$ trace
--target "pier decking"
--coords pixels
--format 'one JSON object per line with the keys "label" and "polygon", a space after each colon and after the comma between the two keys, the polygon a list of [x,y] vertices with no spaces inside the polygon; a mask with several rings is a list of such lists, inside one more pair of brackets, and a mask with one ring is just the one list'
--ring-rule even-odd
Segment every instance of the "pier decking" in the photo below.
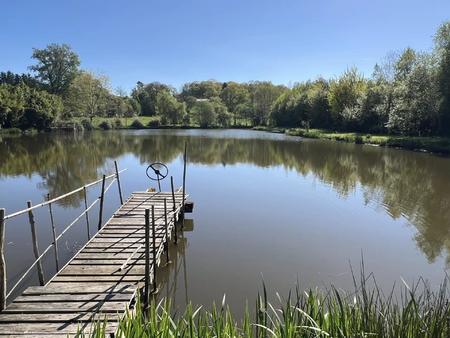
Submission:
{"label": "pier decking", "polygon": [[[183,198],[187,198],[180,189],[176,192],[135,192],[121,206],[106,223],[68,263],[45,285],[29,287],[0,313],[0,336],[51,337],[73,335],[81,328],[88,334],[93,320],[106,321],[107,332],[112,333],[117,329],[118,320],[133,303],[138,292],[145,284],[146,268],[150,277],[146,284],[154,282],[154,266],[158,264],[174,229],[177,218],[184,204]],[[150,247],[149,262],[146,262],[146,237]],[[145,209],[150,209],[150,220],[145,218]],[[154,211],[154,224],[152,220],[152,206]]]}

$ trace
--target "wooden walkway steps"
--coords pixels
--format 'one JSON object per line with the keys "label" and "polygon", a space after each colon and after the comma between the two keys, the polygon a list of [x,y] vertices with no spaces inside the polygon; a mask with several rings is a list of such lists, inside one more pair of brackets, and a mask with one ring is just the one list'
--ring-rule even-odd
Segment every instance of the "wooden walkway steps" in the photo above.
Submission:
{"label": "wooden walkway steps", "polygon": [[[145,277],[145,209],[151,209],[154,205],[155,225],[155,255],[150,255],[150,274],[153,279],[153,261],[159,264],[165,245],[171,237],[177,218],[184,203],[183,194],[179,189],[173,197],[172,192],[135,192],[113,215],[95,236],[44,286],[35,286],[29,287],[0,313],[0,336],[43,337],[56,337],[73,336],[81,328],[88,334],[93,320],[106,320],[108,333],[114,333],[118,324],[118,320],[133,303],[139,290],[143,285]],[[164,208],[165,199],[167,204],[167,238]],[[153,253],[153,241],[150,240],[150,253]],[[153,236],[150,224],[150,239]]]}

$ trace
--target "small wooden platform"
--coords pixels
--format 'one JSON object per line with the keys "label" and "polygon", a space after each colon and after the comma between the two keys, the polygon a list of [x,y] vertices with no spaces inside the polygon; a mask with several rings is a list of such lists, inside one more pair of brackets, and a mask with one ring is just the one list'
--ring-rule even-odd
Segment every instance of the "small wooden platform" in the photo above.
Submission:
{"label": "small wooden platform", "polygon": [[[0,336],[43,337],[58,337],[77,334],[77,330],[82,329],[88,334],[93,321],[98,319],[107,322],[107,333],[114,333],[119,319],[133,303],[139,288],[143,286],[145,266],[145,209],[154,205],[156,226],[156,257],[150,256],[150,266],[153,266],[153,260],[159,261],[164,250],[164,243],[168,242],[177,218],[183,204],[183,194],[179,190],[175,195],[175,211],[171,192],[135,192],[114,214],[96,235],[81,249],[67,265],[44,286],[33,286],[28,288],[0,313]],[[164,198],[167,202],[169,238],[166,238],[164,210]],[[153,268],[150,273],[153,277]]]}

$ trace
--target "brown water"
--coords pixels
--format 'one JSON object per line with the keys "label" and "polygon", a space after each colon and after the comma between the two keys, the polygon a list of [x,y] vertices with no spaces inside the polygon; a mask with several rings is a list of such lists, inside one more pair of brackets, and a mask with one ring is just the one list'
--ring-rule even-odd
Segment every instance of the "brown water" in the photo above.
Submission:
{"label": "brown water", "polygon": [[[113,171],[113,161],[117,159],[121,168],[129,168],[121,177],[125,197],[133,191],[147,189],[152,183],[145,177],[145,168],[152,161],[166,162],[177,186],[181,185],[182,153],[185,140],[189,142],[189,159],[187,189],[196,206],[178,247],[171,250],[173,264],[161,274],[161,295],[172,297],[177,304],[184,304],[188,299],[197,304],[220,302],[226,293],[228,302],[234,309],[243,309],[246,299],[252,304],[263,279],[270,288],[284,294],[299,281],[303,288],[334,286],[345,288],[353,288],[350,264],[357,270],[363,256],[366,272],[374,272],[380,286],[387,290],[403,279],[410,283],[422,276],[436,289],[450,268],[450,159],[432,155],[400,150],[304,139],[260,132],[231,130],[189,131],[118,131],[77,134],[50,134],[0,138],[0,207],[6,208],[7,214],[25,207],[26,200],[31,199],[35,203],[42,201],[47,193],[57,196]],[[26,215],[7,222],[7,257],[9,284],[14,283],[32,261],[31,235]],[[60,245],[62,260],[67,261],[87,240],[85,223],[81,220]],[[83,203],[82,196],[75,196],[54,208],[59,232],[79,213]],[[35,213],[41,249],[52,241],[47,211],[44,207]],[[106,198],[106,218],[119,206],[115,185]],[[49,254],[45,263],[47,278],[54,273],[53,255]],[[98,196],[98,187],[88,193],[91,201]],[[35,273],[23,285],[37,284]],[[95,209],[91,216],[92,232],[96,224]],[[169,190],[169,182],[164,180],[162,189]]]}

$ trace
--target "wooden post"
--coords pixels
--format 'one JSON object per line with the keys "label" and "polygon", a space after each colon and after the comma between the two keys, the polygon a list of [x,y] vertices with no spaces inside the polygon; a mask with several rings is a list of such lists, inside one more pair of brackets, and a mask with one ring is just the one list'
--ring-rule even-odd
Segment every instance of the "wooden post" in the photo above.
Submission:
{"label": "wooden post", "polygon": [[165,228],[165,237],[166,239],[164,243],[164,247],[166,252],[166,264],[168,264],[170,263],[169,252],[169,243],[168,230],[168,226],[167,207],[167,202],[165,197],[164,199],[164,210]]}
{"label": "wooden post", "polygon": [[[31,226],[32,241],[33,245],[33,249],[36,260],[40,257],[39,251],[38,244],[36,233],[34,217],[32,210],[29,210],[28,213],[30,226]],[[39,260],[36,265],[37,267],[39,281],[41,286],[45,285],[44,284],[44,276],[41,261]],[[27,207],[31,209],[32,205],[31,201],[27,201]]]}
{"label": "wooden post", "polygon": [[87,194],[86,187],[83,187],[84,201],[85,207],[85,214],[87,230],[88,240],[92,239],[91,238],[90,233],[90,224],[89,220],[88,211],[86,211],[88,209],[87,200]]}
{"label": "wooden post", "polygon": [[5,213],[5,209],[0,209],[0,311],[3,311],[6,307],[6,299],[7,283],[6,268],[6,264],[4,254],[5,249],[4,245],[5,241],[5,219],[4,221]]}
{"label": "wooden post", "polygon": [[149,290],[150,270],[150,246],[149,229],[150,225],[149,214],[149,209],[145,209],[145,268],[144,289],[144,305],[145,309],[148,306],[149,302]]}
{"label": "wooden post", "polygon": [[174,216],[173,214],[174,224],[174,243],[177,244],[177,228],[175,211],[176,209],[176,202],[175,198],[174,185],[173,176],[171,176],[171,188],[172,192],[173,208]]}
{"label": "wooden post", "polygon": [[[54,251],[55,257],[56,270],[58,273],[59,269],[59,262],[58,247],[56,237],[56,233],[53,214],[52,208],[52,204],[50,203],[48,204],[49,208],[50,218],[52,230],[53,240]],[[50,194],[47,194],[47,200],[50,200]]]}
{"label": "wooden post", "polygon": [[156,245],[156,230],[155,217],[154,206],[153,204],[151,208],[152,212],[152,242],[153,248],[152,246],[153,264],[153,293],[157,293],[157,289],[156,270],[157,264]]}
{"label": "wooden post", "polygon": [[105,175],[103,175],[101,193],[100,198],[99,215],[98,226],[98,230],[99,232],[102,226],[103,207],[104,198],[105,182]]}
{"label": "wooden post", "polygon": [[116,177],[118,185],[118,188],[120,200],[121,205],[123,204],[123,200],[121,187],[119,173],[117,161],[114,161],[115,167]]}
{"label": "wooden post", "polygon": [[182,218],[183,223],[184,221],[184,213],[185,193],[186,174],[187,156],[187,142],[185,142],[185,146],[183,160],[184,158],[183,169],[183,181],[182,204],[182,214],[181,212]]}

